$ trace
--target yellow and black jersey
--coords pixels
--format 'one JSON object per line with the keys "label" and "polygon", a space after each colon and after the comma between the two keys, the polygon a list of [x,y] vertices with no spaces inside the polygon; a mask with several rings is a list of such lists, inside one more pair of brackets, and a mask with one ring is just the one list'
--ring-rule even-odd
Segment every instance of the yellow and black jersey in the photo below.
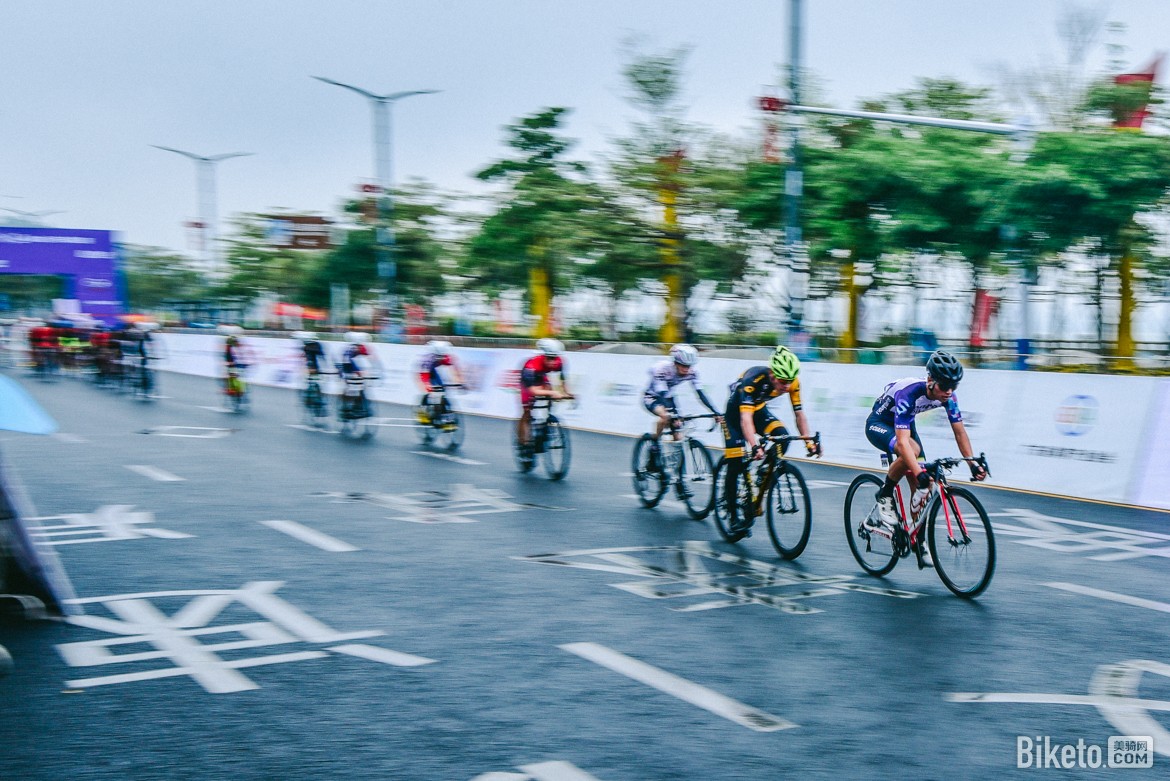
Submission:
{"label": "yellow and black jersey", "polygon": [[749,369],[734,383],[730,387],[730,396],[728,402],[728,413],[731,414],[732,410],[755,412],[761,409],[772,400],[788,392],[794,412],[802,409],[799,378],[794,379],[787,391],[779,389],[775,378],[767,366],[757,366]]}

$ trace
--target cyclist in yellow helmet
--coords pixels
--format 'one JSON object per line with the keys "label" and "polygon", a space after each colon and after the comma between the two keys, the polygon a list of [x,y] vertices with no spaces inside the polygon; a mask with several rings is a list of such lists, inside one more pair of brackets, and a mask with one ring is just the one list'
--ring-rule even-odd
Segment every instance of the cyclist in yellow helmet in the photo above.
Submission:
{"label": "cyclist in yellow helmet", "polygon": [[[735,491],[736,480],[747,458],[763,458],[763,453],[758,432],[782,436],[788,433],[786,428],[767,408],[768,402],[788,393],[793,409],[797,428],[801,436],[811,436],[811,430],[802,408],[799,378],[800,362],[796,355],[785,346],[778,346],[771,355],[767,366],[755,366],[748,369],[731,386],[724,418],[725,456],[727,465],[724,489],[734,531],[742,531],[751,525],[754,519],[740,519],[736,510]],[[805,445],[810,456],[820,456],[820,445],[809,440]]]}

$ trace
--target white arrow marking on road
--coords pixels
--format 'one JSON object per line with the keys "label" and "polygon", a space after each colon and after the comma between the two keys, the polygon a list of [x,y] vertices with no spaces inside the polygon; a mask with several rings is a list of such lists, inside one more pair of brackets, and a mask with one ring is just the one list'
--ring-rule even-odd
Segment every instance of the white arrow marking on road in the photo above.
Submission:
{"label": "white arrow marking on road", "polygon": [[285,520],[269,520],[260,522],[262,524],[328,552],[352,552],[360,549],[352,545],[293,521]]}
{"label": "white arrow marking on road", "polygon": [[412,667],[433,664],[436,660],[364,644],[346,644],[328,648],[328,650],[390,665],[404,667]]}
{"label": "white arrow marking on road", "polygon": [[601,645],[587,642],[559,645],[562,649],[722,717],[753,730],[767,732],[793,728],[798,725],[739,702],[731,698]]}
{"label": "white arrow marking on road", "polygon": [[1057,582],[1050,582],[1042,585],[1054,588],[1097,598],[1149,609],[1161,612],[1170,613],[1170,604],[1122,594],[1069,583]]}
{"label": "white arrow marking on road", "polygon": [[147,465],[125,465],[126,468],[142,475],[156,481],[165,482],[183,481],[186,479],[159,468]]}

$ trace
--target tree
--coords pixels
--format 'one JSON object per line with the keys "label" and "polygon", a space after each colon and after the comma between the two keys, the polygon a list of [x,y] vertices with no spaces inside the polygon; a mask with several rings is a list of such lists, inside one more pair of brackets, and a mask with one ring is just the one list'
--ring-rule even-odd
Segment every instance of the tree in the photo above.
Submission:
{"label": "tree", "polygon": [[165,300],[195,300],[207,296],[207,286],[188,258],[180,254],[155,247],[128,245],[124,248],[122,269],[126,280],[129,307],[133,310],[140,311],[157,309]]}
{"label": "tree", "polygon": [[232,221],[234,232],[228,236],[225,260],[228,270],[226,278],[216,286],[218,295],[252,297],[262,292],[270,292],[287,301],[300,301],[303,290],[321,256],[320,250],[302,250],[272,244],[269,235],[270,216],[259,214],[242,214]]}
{"label": "tree", "polygon": [[581,177],[587,172],[584,164],[564,159],[573,142],[559,135],[566,108],[552,107],[525,117],[507,127],[507,142],[513,156],[491,164],[475,175],[483,181],[505,183],[506,189],[498,196],[495,211],[484,220],[478,232],[469,240],[464,267],[482,287],[498,290],[502,287],[528,287],[530,312],[538,318],[537,336],[551,335],[551,302],[556,290],[567,282],[572,259],[589,251],[578,229],[582,217],[598,207],[595,194]]}

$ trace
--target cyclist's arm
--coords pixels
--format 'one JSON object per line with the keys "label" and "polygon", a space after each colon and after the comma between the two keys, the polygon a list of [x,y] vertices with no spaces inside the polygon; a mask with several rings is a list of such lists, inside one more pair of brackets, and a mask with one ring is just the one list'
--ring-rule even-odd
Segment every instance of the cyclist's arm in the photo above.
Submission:
{"label": "cyclist's arm", "polygon": [[[956,421],[951,424],[953,433],[958,447],[961,454],[964,458],[972,458],[974,454],[969,438],[964,425],[961,421]],[[986,473],[981,466],[971,465],[972,477],[977,481],[985,479]]]}
{"label": "cyclist's arm", "polygon": [[717,417],[721,417],[721,413],[709,400],[700,387],[696,383],[695,388],[696,395],[700,401],[710,412],[714,413]]}
{"label": "cyclist's arm", "polygon": [[759,446],[758,436],[754,424],[754,410],[750,407],[746,407],[740,406],[740,428],[744,436],[744,440],[749,450],[753,451]]}

